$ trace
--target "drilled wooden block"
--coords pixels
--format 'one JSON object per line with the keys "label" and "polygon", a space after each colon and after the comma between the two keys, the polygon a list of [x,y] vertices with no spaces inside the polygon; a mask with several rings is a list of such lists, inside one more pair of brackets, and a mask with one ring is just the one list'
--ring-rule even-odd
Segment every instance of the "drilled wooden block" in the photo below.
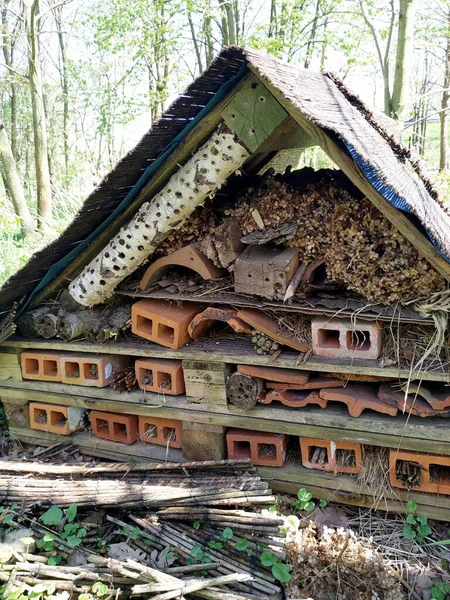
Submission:
{"label": "drilled wooden block", "polygon": [[231,365],[220,363],[183,360],[183,366],[184,378],[188,403],[194,403],[225,406],[227,404],[226,381],[231,371]]}
{"label": "drilled wooden block", "polygon": [[26,405],[9,404],[7,400],[2,398],[3,409],[4,408],[8,423],[9,427],[30,428],[30,418],[29,407]]}
{"label": "drilled wooden block", "polygon": [[262,296],[271,299],[282,299],[293,276],[299,265],[298,249],[292,248],[261,246],[250,246],[236,259],[234,275],[235,283],[234,287],[237,293]]}
{"label": "drilled wooden block", "polygon": [[181,431],[181,444],[184,458],[195,461],[224,460],[227,456],[226,439],[225,435],[226,431],[226,427],[197,423],[182,422]]}

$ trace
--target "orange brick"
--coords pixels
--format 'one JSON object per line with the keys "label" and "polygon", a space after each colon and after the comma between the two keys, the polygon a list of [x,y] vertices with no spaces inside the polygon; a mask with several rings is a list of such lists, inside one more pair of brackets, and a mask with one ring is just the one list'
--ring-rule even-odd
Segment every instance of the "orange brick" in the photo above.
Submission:
{"label": "orange brick", "polygon": [[188,327],[195,315],[204,309],[203,305],[194,303],[184,302],[182,306],[175,302],[170,302],[154,299],[143,299],[132,305],[132,332],[137,335],[146,339],[176,350],[187,343],[191,339],[188,332]]}
{"label": "orange brick", "polygon": [[33,429],[63,435],[68,435],[78,430],[83,428],[83,416],[87,410],[81,408],[58,405],[32,402],[29,406],[30,414],[30,427]]}
{"label": "orange brick", "polygon": [[232,459],[251,458],[254,465],[265,466],[273,466],[280,467],[284,465],[287,451],[287,436],[283,434],[267,433],[233,428],[228,430],[226,437],[227,442],[228,458]]}
{"label": "orange brick", "polygon": [[269,404],[273,401],[280,401],[283,405],[296,408],[301,408],[309,404],[316,404],[323,408],[327,407],[327,400],[321,398],[318,391],[306,391],[282,390],[271,390],[264,394],[260,397],[259,402],[263,404]]}
{"label": "orange brick", "polygon": [[40,381],[48,381],[61,382],[60,354],[56,352],[49,352],[27,351],[21,353],[21,363],[22,377],[25,379],[30,379]]}
{"label": "orange brick", "polygon": [[181,448],[181,421],[170,419],[156,418],[149,416],[145,416],[139,415],[139,437],[143,442],[165,446],[169,445],[172,448]]}
{"label": "orange brick", "polygon": [[[423,454],[402,450],[391,449],[389,461],[390,482],[393,487],[438,494],[450,495],[450,457],[431,454]],[[403,466],[407,463],[418,467],[420,475],[420,484],[412,486],[406,481],[399,480],[397,473],[398,461],[404,461]]]}
{"label": "orange brick", "polygon": [[[347,473],[357,474],[361,472],[362,466],[362,449],[361,444],[348,442],[327,440],[315,438],[300,437],[300,444],[302,463],[306,468],[315,469],[332,472]],[[318,457],[322,457],[319,462]],[[311,462],[314,457],[316,460]],[[325,455],[322,451],[325,450]]]}
{"label": "orange brick", "polygon": [[346,388],[321,389],[319,393],[321,398],[330,401],[342,402],[346,404],[350,415],[358,418],[365,409],[369,409],[392,416],[396,416],[398,411],[397,406],[388,405],[380,400],[374,390],[370,385],[358,384],[349,383]]}
{"label": "orange brick", "polygon": [[125,368],[131,364],[130,358],[113,355],[103,355],[74,353],[61,356],[61,379],[64,384],[78,385],[103,388],[109,385],[112,374]]}
{"label": "orange brick", "polygon": [[377,359],[381,351],[381,328],[378,324],[369,322],[356,322],[352,320],[336,319],[330,319],[319,317],[315,317],[312,321],[312,341],[313,353],[319,356],[334,358],[363,359]]}
{"label": "orange brick", "polygon": [[128,444],[132,444],[138,440],[138,415],[126,415],[115,413],[96,411],[91,411],[90,416],[93,434],[97,437],[108,440]]}
{"label": "orange brick", "polygon": [[140,388],[147,391],[161,393],[171,395],[177,395],[185,393],[185,386],[184,377],[181,360],[161,359],[138,359],[135,363],[135,369],[137,381]]}

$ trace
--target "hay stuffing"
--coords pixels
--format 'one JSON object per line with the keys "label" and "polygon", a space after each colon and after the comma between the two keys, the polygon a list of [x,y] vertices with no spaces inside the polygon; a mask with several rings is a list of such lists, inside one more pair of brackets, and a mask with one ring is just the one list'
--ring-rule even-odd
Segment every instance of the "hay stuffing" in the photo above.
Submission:
{"label": "hay stuffing", "polygon": [[377,507],[385,498],[387,493],[392,491],[389,481],[389,448],[385,448],[372,446],[363,446],[363,453],[362,469],[357,479],[357,483],[362,493],[366,493],[369,488],[374,499],[374,506]]}

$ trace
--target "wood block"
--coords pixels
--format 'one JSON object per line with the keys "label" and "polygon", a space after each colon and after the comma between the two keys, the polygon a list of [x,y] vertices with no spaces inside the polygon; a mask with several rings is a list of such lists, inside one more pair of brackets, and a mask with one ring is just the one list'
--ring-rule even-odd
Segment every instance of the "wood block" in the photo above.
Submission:
{"label": "wood block", "polygon": [[182,422],[181,431],[181,444],[184,458],[195,461],[222,460],[226,459],[227,455],[225,434],[226,432],[226,427],[197,423]]}
{"label": "wood block", "polygon": [[25,405],[21,406],[14,404],[7,403],[7,399],[2,398],[2,402],[6,415],[8,422],[9,427],[30,428],[30,420],[29,407]]}
{"label": "wood block", "polygon": [[290,248],[263,246],[250,246],[241,253],[235,262],[234,278],[235,282],[234,288],[237,293],[262,296],[271,299],[283,299],[287,288],[299,264],[298,249]]}
{"label": "wood block", "polygon": [[18,355],[15,353],[0,353],[0,380],[18,381],[22,381],[22,375]]}
{"label": "wood block", "polygon": [[262,379],[254,377],[237,372],[234,372],[227,380],[226,385],[228,401],[236,406],[245,410],[252,408],[256,405],[264,389],[264,383]]}
{"label": "wood block", "polygon": [[231,372],[231,364],[220,363],[182,360],[187,400],[189,404],[192,403],[227,406],[226,381]]}

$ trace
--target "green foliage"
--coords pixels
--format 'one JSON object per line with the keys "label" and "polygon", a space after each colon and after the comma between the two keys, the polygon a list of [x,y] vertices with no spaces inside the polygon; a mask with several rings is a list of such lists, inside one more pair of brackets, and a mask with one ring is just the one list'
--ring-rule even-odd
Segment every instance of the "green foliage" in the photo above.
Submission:
{"label": "green foliage", "polygon": [[233,535],[233,531],[230,527],[226,527],[223,531],[219,539],[224,541],[232,539]]}
{"label": "green foliage", "polygon": [[44,600],[51,599],[56,589],[55,585],[51,582],[38,584],[32,586],[27,585],[24,583],[15,583],[10,587],[7,595],[5,595],[8,583],[5,583],[0,589],[0,597],[4,600],[25,600],[29,599],[38,600]]}
{"label": "green foliage", "polygon": [[44,550],[45,552],[49,552],[53,550],[54,546],[54,542],[56,538],[57,537],[53,534],[49,533],[45,535],[41,539],[36,542],[37,547],[40,549]]}
{"label": "green foliage", "polygon": [[260,558],[262,566],[271,567],[276,564],[277,560],[276,556],[271,552],[270,551],[266,551],[262,553]]}
{"label": "green foliage", "polygon": [[214,549],[219,549],[223,548],[223,544],[214,540],[210,540],[208,543],[209,548]]}
{"label": "green foliage", "polygon": [[446,582],[438,582],[433,585],[431,589],[431,600],[448,600],[450,597],[450,584]]}
{"label": "green foliage", "polygon": [[272,574],[274,578],[283,583],[289,582],[291,578],[290,572],[293,566],[282,563],[276,562],[272,567]]}
{"label": "green foliage", "polygon": [[42,516],[41,514],[40,520],[46,525],[60,525],[64,515],[62,510],[56,506],[51,506]]}
{"label": "green foliage", "polygon": [[130,526],[125,528],[120,532],[128,538],[128,539],[135,540],[139,539],[141,536],[141,532],[139,528]]}
{"label": "green foliage", "polygon": [[199,521],[195,521],[193,524],[193,528],[197,530],[200,528],[201,524]]}
{"label": "green foliage", "polygon": [[300,510],[308,512],[312,511],[315,507],[315,503],[311,501],[312,497],[312,493],[305,488],[301,488],[298,492],[298,500],[295,504],[296,508]]}
{"label": "green foliage", "polygon": [[426,516],[416,516],[412,513],[417,510],[417,505],[415,502],[409,501],[407,506],[409,511],[410,511],[407,516],[403,531],[403,535],[405,539],[415,539],[419,542],[422,542],[432,531],[430,527]]}
{"label": "green foliage", "polygon": [[243,538],[234,544],[234,548],[240,551],[246,550],[248,547],[249,543],[247,539],[245,538]]}

